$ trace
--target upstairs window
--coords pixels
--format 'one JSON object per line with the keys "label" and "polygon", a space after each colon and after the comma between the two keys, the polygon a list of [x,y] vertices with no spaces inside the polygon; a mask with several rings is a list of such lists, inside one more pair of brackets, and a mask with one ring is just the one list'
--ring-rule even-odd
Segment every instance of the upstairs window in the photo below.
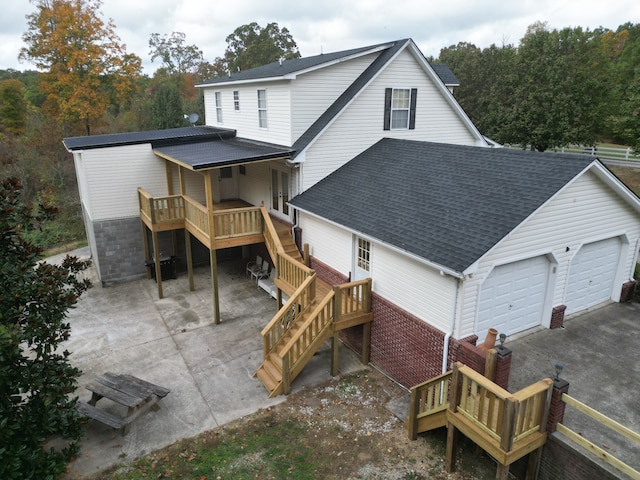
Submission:
{"label": "upstairs window", "polygon": [[221,96],[221,92],[215,92],[215,97],[216,115],[217,123],[223,123],[222,108]]}
{"label": "upstairs window", "polygon": [[257,90],[258,104],[258,112],[259,128],[268,128],[267,115],[267,102],[266,93],[267,93],[265,89]]}
{"label": "upstairs window", "polygon": [[399,88],[387,88],[385,91],[384,130],[409,129],[415,129],[415,117],[417,94],[417,89]]}
{"label": "upstairs window", "polygon": [[370,260],[371,246],[370,242],[361,238],[358,238],[357,255],[357,266],[361,269],[367,272],[370,272]]}
{"label": "upstairs window", "polygon": [[234,109],[234,111],[240,111],[239,95],[239,91],[235,90],[237,91],[233,91]]}

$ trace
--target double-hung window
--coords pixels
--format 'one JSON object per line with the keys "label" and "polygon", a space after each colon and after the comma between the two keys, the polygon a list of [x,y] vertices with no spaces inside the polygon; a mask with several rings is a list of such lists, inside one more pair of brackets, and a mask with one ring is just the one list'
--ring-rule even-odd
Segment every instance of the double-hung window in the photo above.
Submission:
{"label": "double-hung window", "polygon": [[266,89],[257,89],[258,107],[258,112],[259,128],[268,128],[267,115],[267,100],[266,93],[267,95]]}
{"label": "double-hung window", "polygon": [[222,108],[221,96],[221,92],[215,92],[215,97],[216,115],[217,123],[223,123]]}
{"label": "double-hung window", "polygon": [[415,129],[415,117],[417,94],[417,89],[401,88],[387,88],[385,91],[384,130],[409,129]]}
{"label": "double-hung window", "polygon": [[235,90],[237,91],[233,91],[234,109],[234,111],[240,111],[240,110],[239,91]]}

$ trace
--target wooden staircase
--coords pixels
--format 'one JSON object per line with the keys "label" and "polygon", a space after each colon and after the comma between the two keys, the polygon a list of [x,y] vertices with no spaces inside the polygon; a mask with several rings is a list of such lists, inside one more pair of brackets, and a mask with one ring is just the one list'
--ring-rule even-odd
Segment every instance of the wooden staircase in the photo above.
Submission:
{"label": "wooden staircase", "polygon": [[332,287],[318,278],[315,272],[304,264],[287,226],[271,220],[264,209],[265,220],[265,243],[276,267],[275,285],[289,295],[289,299],[280,309],[261,333],[263,338],[263,362],[255,374],[269,392],[269,398],[289,392],[291,383],[327,339],[336,335],[340,329],[364,323],[368,324],[372,320],[371,307],[371,283],[370,279]]}

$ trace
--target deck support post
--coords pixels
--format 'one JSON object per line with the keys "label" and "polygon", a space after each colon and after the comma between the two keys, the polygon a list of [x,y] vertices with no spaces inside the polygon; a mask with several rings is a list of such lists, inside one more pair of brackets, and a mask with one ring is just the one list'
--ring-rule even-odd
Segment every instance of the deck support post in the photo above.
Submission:
{"label": "deck support post", "polygon": [[193,263],[191,243],[191,235],[187,229],[184,229],[185,237],[185,242],[186,260],[188,273],[189,287],[190,291],[194,291],[195,289],[193,271]]}
{"label": "deck support post", "polygon": [[332,337],[332,345],[331,368],[331,376],[336,377],[339,372],[339,335],[337,331]]}
{"label": "deck support post", "polygon": [[210,263],[211,269],[212,287],[213,305],[214,323],[219,325],[220,321],[219,294],[218,283],[217,265],[216,250],[210,248]]}
{"label": "deck support post", "polygon": [[158,236],[157,232],[153,231],[152,234],[153,251],[154,255],[155,273],[156,280],[158,293],[158,299],[163,299],[162,276],[160,259],[160,255],[158,245]]}
{"label": "deck support post", "polygon": [[[457,430],[454,424],[447,420],[447,441],[446,446],[445,469],[446,473],[452,473],[455,469],[455,455],[457,439]],[[462,390],[462,375],[459,369],[462,364],[455,362],[453,367],[451,383],[450,404],[449,408],[452,413],[457,412],[457,408],[461,398]]]}

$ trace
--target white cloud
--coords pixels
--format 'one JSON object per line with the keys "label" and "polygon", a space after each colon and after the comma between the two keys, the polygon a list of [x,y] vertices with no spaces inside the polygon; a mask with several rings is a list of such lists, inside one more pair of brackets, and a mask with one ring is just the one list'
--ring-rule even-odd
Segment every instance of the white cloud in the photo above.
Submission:
{"label": "white cloud", "polygon": [[[151,73],[159,65],[150,63],[148,41],[152,33],[169,34],[173,31],[185,32],[187,44],[195,44],[202,50],[206,59],[211,61],[223,54],[226,47],[225,38],[239,26],[255,21],[263,26],[272,21],[288,28],[304,56],[368,45],[408,37],[413,38],[426,55],[437,56],[442,48],[461,42],[473,43],[482,48],[505,43],[517,44],[525,33],[527,26],[537,21],[547,21],[551,28],[580,27],[593,29],[602,26],[614,29],[626,22],[637,22],[640,17],[640,3],[617,0],[605,2],[598,0],[522,0],[507,2],[503,0],[449,0],[445,2],[425,2],[421,0],[326,0],[322,2],[315,0],[237,0],[231,3],[207,0],[104,0],[101,10],[104,19],[113,18],[117,33],[129,51],[141,57],[147,73]],[[0,23],[0,68],[33,69],[29,64],[18,64],[17,58],[27,26],[25,15],[36,10],[34,5],[23,0],[4,5]]]}

